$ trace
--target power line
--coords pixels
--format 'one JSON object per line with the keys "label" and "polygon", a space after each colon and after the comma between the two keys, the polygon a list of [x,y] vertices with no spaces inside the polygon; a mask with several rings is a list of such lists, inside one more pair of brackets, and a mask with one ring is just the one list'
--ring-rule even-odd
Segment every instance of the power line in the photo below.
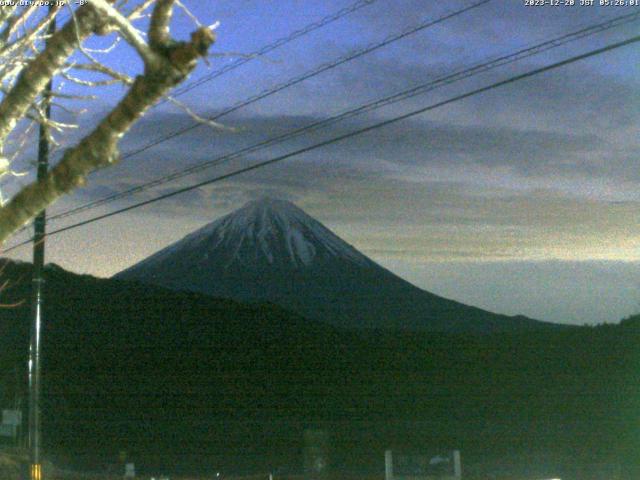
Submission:
{"label": "power line", "polygon": [[[488,3],[493,0],[482,0],[443,15],[435,19],[430,19],[408,28],[399,33],[387,36],[381,41],[372,44],[329,62],[320,65],[313,69],[267,89],[235,104],[212,117],[208,117],[208,120],[215,121],[226,115],[302,82],[341,65],[361,57],[421,31],[463,14]],[[151,148],[202,126],[202,122],[194,122],[193,124],[168,134],[137,149],[126,153],[120,159],[125,160],[141,153]],[[72,214],[64,212],[49,218],[52,220]],[[213,76],[209,80],[217,77]]]}
{"label": "power line", "polygon": [[[365,47],[326,63],[320,65],[313,69],[267,89],[246,99],[239,102],[217,114],[206,119],[215,121],[226,115],[309,79],[327,71],[354,60],[416,33],[436,25],[488,3],[493,0],[482,0],[473,4],[444,15],[432,20],[428,20],[404,30],[400,33],[391,35],[379,42],[371,44]],[[202,122],[195,122],[190,126],[177,130],[126,154],[122,155],[122,160],[130,158],[151,148],[190,131],[203,125]]]}
{"label": "power line", "polygon": [[258,57],[266,55],[272,51],[316,30],[332,23],[347,15],[372,4],[378,0],[359,0],[353,4],[325,17],[318,21],[307,25],[300,29],[293,32],[287,36],[280,38],[273,42],[246,56],[235,61],[188,84],[178,88],[173,92],[173,96],[181,95],[203,84],[219,77],[245,64]]}
{"label": "power line", "polygon": [[[635,43],[640,42],[640,35],[625,40],[550,64],[509,78],[450,98],[377,123],[294,151],[289,153],[266,160],[186,187],[101,215],[49,232],[46,236],[51,236],[83,226],[135,209],[205,186],[222,181],[235,176],[267,166],[314,150],[329,145],[372,131],[427,112],[465,99],[516,82],[592,57]],[[32,241],[31,239],[4,250],[6,253]]]}
{"label": "power line", "polygon": [[140,193],[155,187],[232,160],[275,144],[281,143],[301,135],[375,109],[429,92],[436,89],[488,71],[558,47],[568,43],[638,19],[640,12],[620,16],[561,36],[475,65],[435,79],[407,90],[397,93],[330,117],[293,130],[230,153],[169,174],[148,182],[114,194],[87,203],[52,216],[49,220],[56,220],[77,214],[137,193]]}
{"label": "power line", "polygon": [[[215,122],[224,116],[316,76],[320,74],[361,57],[409,36],[458,16],[488,3],[493,0],[482,0],[457,10],[450,12],[435,19],[426,20],[417,25],[408,28],[399,33],[387,36],[381,41],[372,44],[331,61],[320,65],[313,69],[267,89],[239,102],[217,114],[206,119]],[[120,159],[124,160],[133,157],[156,146],[202,126],[201,122],[197,121],[188,126],[163,136],[139,148],[126,153]],[[70,213],[64,212],[50,218],[54,219],[70,215]]]}
{"label": "power line", "polygon": [[[352,4],[292,32],[288,35],[277,39],[273,42],[262,47],[255,51],[235,60],[231,63],[224,66],[189,83],[177,88],[173,91],[172,96],[178,96],[188,92],[207,82],[220,77],[232,70],[236,69],[257,58],[265,55],[293,41],[339,20],[346,16],[372,4],[378,0],[358,0]],[[65,21],[70,17],[66,17],[63,21]]]}
{"label": "power line", "polygon": [[[267,54],[293,41],[339,20],[344,17],[376,2],[378,0],[358,0],[352,4],[307,25],[300,29],[294,31],[288,35],[262,47],[258,50],[192,82],[192,83],[176,89],[171,95],[174,97],[181,95],[205,83],[215,79],[249,62],[254,59]],[[68,16],[58,21],[61,23],[65,22],[72,16]],[[141,152],[133,152],[123,157],[123,159]],[[17,234],[23,231],[29,226],[27,225],[16,232]],[[166,102],[165,98],[161,103]]]}
{"label": "power line", "polygon": [[[311,70],[261,92],[235,104],[212,117],[207,120],[216,121],[222,117],[249,105],[334,68],[363,56],[409,36],[458,16],[488,3],[493,0],[482,0],[457,10],[450,12],[435,19],[430,19],[408,28],[399,33],[387,36],[381,41],[374,43],[327,63],[322,64]],[[124,160],[130,158],[171,139],[175,138],[201,126],[202,122],[195,122],[191,125],[166,135],[137,149],[124,154],[120,160]],[[70,213],[65,212],[51,217],[52,220],[70,215]]]}

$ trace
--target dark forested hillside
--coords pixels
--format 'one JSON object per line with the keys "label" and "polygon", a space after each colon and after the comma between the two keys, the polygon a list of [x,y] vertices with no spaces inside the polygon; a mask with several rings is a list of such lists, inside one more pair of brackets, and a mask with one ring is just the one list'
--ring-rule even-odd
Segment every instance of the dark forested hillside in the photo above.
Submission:
{"label": "dark forested hillside", "polygon": [[[378,468],[385,448],[412,449],[461,449],[469,472],[536,454],[554,465],[633,462],[638,456],[640,417],[640,319],[631,318],[619,325],[512,335],[462,335],[368,331],[352,332],[312,322],[272,305],[250,305],[188,293],[180,293],[136,283],[79,276],[50,265],[47,269],[44,345],[44,408],[46,452],[63,462],[95,464],[115,458],[119,450],[126,450],[148,468],[258,470],[277,467],[294,469],[299,465],[302,430],[309,426],[321,426],[331,432],[334,468]],[[27,364],[28,304],[0,310],[0,369],[4,403],[12,401],[15,382],[14,368]],[[30,265],[9,263],[3,274],[11,285],[2,295],[6,305],[28,297]]]}

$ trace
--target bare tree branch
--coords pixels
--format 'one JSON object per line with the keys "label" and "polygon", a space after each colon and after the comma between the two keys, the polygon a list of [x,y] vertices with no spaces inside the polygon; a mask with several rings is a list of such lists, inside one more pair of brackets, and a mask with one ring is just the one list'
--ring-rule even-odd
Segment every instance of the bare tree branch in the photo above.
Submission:
{"label": "bare tree branch", "polygon": [[169,24],[171,20],[175,0],[158,0],[152,14],[150,27],[149,30],[149,37],[150,45],[155,49],[161,49],[166,47],[170,42]]}
{"label": "bare tree branch", "polygon": [[[66,193],[83,184],[87,175],[94,170],[105,167],[117,161],[119,157],[118,146],[119,140],[144,113],[149,108],[169,92],[171,88],[183,81],[196,65],[198,59],[206,56],[209,48],[215,40],[213,32],[205,27],[194,32],[190,42],[171,42],[161,35],[168,43],[156,48],[161,60],[158,65],[146,65],[144,74],[138,76],[121,102],[99,123],[97,127],[76,146],[67,150],[61,160],[49,173],[43,181],[33,183],[23,189],[0,210],[0,244],[4,242],[12,232],[27,222],[45,208]],[[160,1],[155,8],[166,13],[166,5],[173,3]],[[162,29],[166,23],[156,18],[155,26]],[[89,28],[83,25],[78,17],[79,28]],[[59,56],[49,62],[59,61]],[[159,16],[156,9],[153,16]],[[61,51],[67,52],[60,46]]]}
{"label": "bare tree branch", "polygon": [[21,73],[16,83],[0,104],[0,146],[3,144],[9,134],[15,127],[19,119],[22,118],[52,77],[64,64],[77,47],[77,39],[83,39],[89,36],[101,21],[94,8],[90,5],[86,5],[78,9],[75,22],[70,22],[50,38],[46,49],[27,65]]}
{"label": "bare tree branch", "polygon": [[146,0],[132,10],[127,16],[130,21],[134,21],[142,17],[144,13],[156,0]]}
{"label": "bare tree branch", "polygon": [[[113,25],[127,42],[134,47],[145,63],[153,66],[162,60],[155,51],[149,47],[144,39],[133,26],[128,19],[121,14],[117,10],[104,0],[89,0],[101,14],[107,18],[109,23]],[[157,5],[156,10],[159,10]]]}

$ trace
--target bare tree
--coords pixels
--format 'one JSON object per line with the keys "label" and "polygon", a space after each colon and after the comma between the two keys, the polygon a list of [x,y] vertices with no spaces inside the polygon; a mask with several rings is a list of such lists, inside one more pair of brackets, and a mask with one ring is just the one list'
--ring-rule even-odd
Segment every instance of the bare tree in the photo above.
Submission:
{"label": "bare tree", "polygon": [[[42,92],[53,77],[58,75],[70,82],[90,89],[116,82],[125,84],[126,93],[91,131],[84,132],[81,140],[67,147],[60,160],[49,172],[45,179],[26,186],[0,207],[0,245],[14,232],[63,195],[83,184],[89,172],[117,163],[119,156],[119,142],[135,122],[152,106],[169,93],[172,88],[185,80],[200,59],[206,56],[215,39],[212,27],[196,25],[189,41],[177,41],[171,37],[169,28],[174,8],[184,6],[177,0],[140,0],[136,2],[124,0],[88,0],[81,2],[58,0],[53,8],[42,7],[38,1],[28,4],[5,2],[0,7],[0,138],[0,177],[19,174],[13,170],[13,162],[28,133],[36,125],[44,123],[51,132],[59,132],[74,126],[48,120],[44,114]],[[142,61],[143,67],[135,77],[128,72],[119,72],[96,59],[96,54],[83,46],[83,42],[93,36],[113,35],[131,47]],[[61,18],[61,12],[69,12],[69,18],[55,34],[47,35],[48,24],[56,17]],[[77,71],[92,72],[90,80],[79,78]],[[79,62],[72,59],[80,53],[87,61]],[[146,26],[146,34],[137,29],[138,22]],[[55,91],[53,97],[64,98],[64,92]]]}

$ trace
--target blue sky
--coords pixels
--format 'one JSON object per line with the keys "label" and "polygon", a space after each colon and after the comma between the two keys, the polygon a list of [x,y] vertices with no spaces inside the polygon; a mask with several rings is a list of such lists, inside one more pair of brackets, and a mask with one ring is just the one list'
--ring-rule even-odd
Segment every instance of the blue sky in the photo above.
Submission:
{"label": "blue sky", "polygon": [[[292,200],[372,258],[425,289],[491,310],[569,323],[615,321],[638,310],[640,291],[638,128],[640,120],[638,70],[640,50],[634,45],[450,105],[395,125],[309,154],[51,239],[47,258],[75,271],[109,276],[251,199],[267,194]],[[526,7],[521,0],[496,0],[265,99],[224,118],[223,123],[240,129],[235,134],[202,127],[92,176],[88,186],[49,210],[54,213],[220,155],[445,74],[640,8],[598,7]],[[368,6],[179,97],[200,115],[213,115],[240,100],[417,23],[469,5],[471,1],[376,0]],[[191,78],[196,79],[249,53],[352,3],[344,0],[318,1],[184,1],[204,24],[221,21],[209,66],[201,65]],[[231,164],[165,185],[135,198],[142,199],[366,125],[637,34],[639,20],[331,127]],[[181,111],[165,103],[148,114],[123,141],[123,153],[191,122]],[[82,118],[82,127],[94,124],[123,91],[109,87]],[[124,44],[105,57],[107,62],[134,75],[140,64]],[[186,37],[194,25],[178,11],[174,25],[175,36]],[[90,212],[95,215],[129,203],[125,201]],[[81,216],[62,221],[60,226],[86,217]],[[15,255],[26,259],[27,250]]]}

